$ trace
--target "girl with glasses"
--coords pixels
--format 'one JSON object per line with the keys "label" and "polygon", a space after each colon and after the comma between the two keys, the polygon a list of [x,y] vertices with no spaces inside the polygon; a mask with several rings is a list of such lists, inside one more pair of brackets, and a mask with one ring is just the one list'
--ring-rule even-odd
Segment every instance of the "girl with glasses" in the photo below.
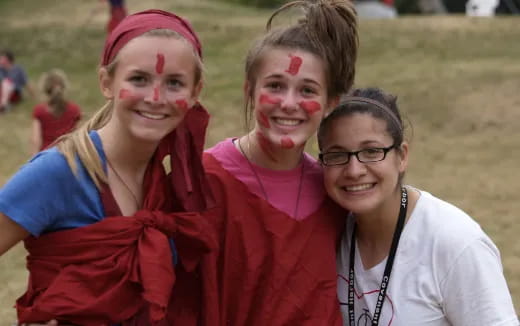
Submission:
{"label": "girl with glasses", "polygon": [[318,136],[321,161],[324,167],[325,185],[329,196],[350,213],[337,258],[338,280],[338,296],[342,308],[343,324],[347,326],[370,325],[435,325],[441,326],[498,325],[519,325],[503,273],[498,249],[475,221],[463,211],[425,191],[403,184],[403,178],[408,164],[409,146],[404,137],[404,128],[395,97],[378,89],[354,89],[321,123]]}

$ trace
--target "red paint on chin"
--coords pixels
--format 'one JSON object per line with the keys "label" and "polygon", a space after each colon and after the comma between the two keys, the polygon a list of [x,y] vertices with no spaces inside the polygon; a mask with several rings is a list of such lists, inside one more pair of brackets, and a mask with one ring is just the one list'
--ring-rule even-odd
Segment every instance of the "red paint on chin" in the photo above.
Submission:
{"label": "red paint on chin", "polygon": [[289,55],[289,56],[291,59],[290,64],[286,72],[292,75],[296,75],[298,73],[303,61],[301,57],[297,56]]}
{"label": "red paint on chin", "polygon": [[295,145],[292,139],[288,137],[282,137],[281,142],[281,147],[287,149],[295,148],[294,147]]}
{"label": "red paint on chin", "polygon": [[156,68],[156,72],[159,74],[162,74],[163,72],[165,61],[164,55],[160,53],[158,53],[157,56]]}
{"label": "red paint on chin", "polygon": [[273,153],[272,146],[272,145],[269,141],[261,131],[257,131],[256,135],[257,137],[258,144],[259,144],[261,149],[266,155],[269,159],[275,162],[277,162],[277,160]]}
{"label": "red paint on chin", "polygon": [[266,116],[264,112],[258,111],[257,112],[257,120],[260,124],[261,125],[266,128],[270,128],[270,125],[268,117]]}
{"label": "red paint on chin", "polygon": [[189,108],[187,101],[183,99],[179,100],[176,100],[175,102],[176,106],[184,112],[187,112]]}
{"label": "red paint on chin", "polygon": [[281,103],[281,100],[277,98],[273,98],[265,94],[261,94],[259,100],[260,104],[268,104],[277,105]]}
{"label": "red paint on chin", "polygon": [[317,112],[321,111],[321,104],[316,101],[303,101],[299,102],[300,107],[306,111],[309,115],[311,115]]}
{"label": "red paint on chin", "polygon": [[159,89],[160,88],[156,87],[154,89],[154,94],[153,101],[157,102],[158,100],[159,102]]}

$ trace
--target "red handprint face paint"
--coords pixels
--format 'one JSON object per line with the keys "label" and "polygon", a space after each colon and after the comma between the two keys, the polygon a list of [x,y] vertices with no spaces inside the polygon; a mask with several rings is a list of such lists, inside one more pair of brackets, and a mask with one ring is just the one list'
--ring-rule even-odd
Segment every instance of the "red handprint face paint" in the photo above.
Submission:
{"label": "red handprint face paint", "polygon": [[260,111],[257,110],[257,120],[262,126],[266,128],[270,128],[270,125],[269,120],[267,116],[264,112]]}
{"label": "red handprint face paint", "polygon": [[298,103],[300,107],[306,111],[309,115],[311,115],[317,112],[321,111],[321,106],[319,102],[315,101],[302,101]]}
{"label": "red handprint face paint", "polygon": [[280,144],[282,148],[289,149],[296,147],[293,141],[290,137],[284,136],[286,137],[282,137],[281,140]]}
{"label": "red handprint face paint", "polygon": [[157,56],[156,67],[156,71],[158,74],[162,74],[164,69],[165,59],[164,55],[162,53],[158,53]]}
{"label": "red handprint face paint", "polygon": [[186,113],[188,111],[189,107],[187,101],[183,99],[180,99],[175,101],[176,106],[183,112]]}
{"label": "red handprint face paint", "polygon": [[286,71],[288,73],[292,75],[297,75],[303,62],[302,58],[298,56],[289,55],[290,59],[291,58],[289,67],[288,68]]}
{"label": "red handprint face paint", "polygon": [[257,131],[256,133],[258,144],[259,144],[261,149],[266,155],[269,159],[275,162],[277,162],[277,158],[274,156],[272,147],[273,145],[261,131]]}
{"label": "red handprint face paint", "polygon": [[126,89],[121,89],[119,92],[119,99],[128,99],[135,98],[135,97],[130,90]]}
{"label": "red handprint face paint", "polygon": [[261,94],[259,100],[260,104],[265,104],[278,105],[281,103],[281,99],[272,97],[268,95],[264,94]]}
{"label": "red handprint face paint", "polygon": [[156,86],[153,91],[154,91],[153,101],[155,102],[159,101],[160,97],[160,91],[158,86]]}

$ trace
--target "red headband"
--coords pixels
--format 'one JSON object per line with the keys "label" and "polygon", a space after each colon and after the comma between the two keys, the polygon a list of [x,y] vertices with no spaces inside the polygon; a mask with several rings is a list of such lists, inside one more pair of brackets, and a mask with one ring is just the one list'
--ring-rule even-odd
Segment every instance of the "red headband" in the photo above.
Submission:
{"label": "red headband", "polygon": [[177,32],[190,42],[202,59],[202,50],[200,42],[197,36],[188,21],[172,13],[156,9],[152,9],[130,15],[124,18],[111,33],[106,41],[102,56],[102,65],[104,66],[109,64],[124,45],[134,38],[139,36],[151,30],[158,29],[168,29]]}

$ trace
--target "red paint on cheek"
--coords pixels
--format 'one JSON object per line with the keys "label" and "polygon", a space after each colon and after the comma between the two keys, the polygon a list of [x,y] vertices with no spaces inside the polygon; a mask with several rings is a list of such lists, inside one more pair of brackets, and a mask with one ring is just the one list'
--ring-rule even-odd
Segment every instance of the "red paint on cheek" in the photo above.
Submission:
{"label": "red paint on cheek", "polygon": [[277,160],[274,156],[273,154],[272,145],[262,132],[258,131],[257,130],[256,136],[257,134],[257,140],[262,150],[271,161],[277,162]]}
{"label": "red paint on cheek", "polygon": [[189,108],[188,103],[183,99],[179,100],[176,100],[175,103],[179,109],[183,111],[183,112],[187,112]]}
{"label": "red paint on cheek", "polygon": [[295,145],[292,139],[288,137],[282,137],[281,142],[281,147],[286,149],[290,149],[294,147]]}
{"label": "red paint on cheek", "polygon": [[125,99],[134,98],[134,96],[129,90],[125,89],[121,89],[119,93],[119,98],[121,99]]}
{"label": "red paint on cheek", "polygon": [[281,100],[276,98],[273,98],[265,94],[261,94],[259,100],[260,104],[271,104],[276,105],[281,103]]}
{"label": "red paint on cheek", "polygon": [[258,111],[257,112],[257,120],[262,126],[266,128],[270,128],[270,125],[268,117],[266,116],[264,112]]}
{"label": "red paint on cheek", "polygon": [[311,115],[317,112],[321,111],[321,104],[315,101],[301,101],[299,104],[301,108],[305,110],[309,115]]}
{"label": "red paint on cheek", "polygon": [[163,72],[165,60],[164,55],[160,53],[158,53],[157,56],[156,68],[156,72],[159,74],[162,74]]}
{"label": "red paint on cheek", "polygon": [[156,87],[154,89],[154,94],[153,101],[159,101],[159,89],[160,88]]}
{"label": "red paint on cheek", "polygon": [[290,55],[289,56],[291,59],[290,64],[287,70],[285,71],[292,75],[296,75],[298,73],[303,61],[301,58],[302,57]]}

